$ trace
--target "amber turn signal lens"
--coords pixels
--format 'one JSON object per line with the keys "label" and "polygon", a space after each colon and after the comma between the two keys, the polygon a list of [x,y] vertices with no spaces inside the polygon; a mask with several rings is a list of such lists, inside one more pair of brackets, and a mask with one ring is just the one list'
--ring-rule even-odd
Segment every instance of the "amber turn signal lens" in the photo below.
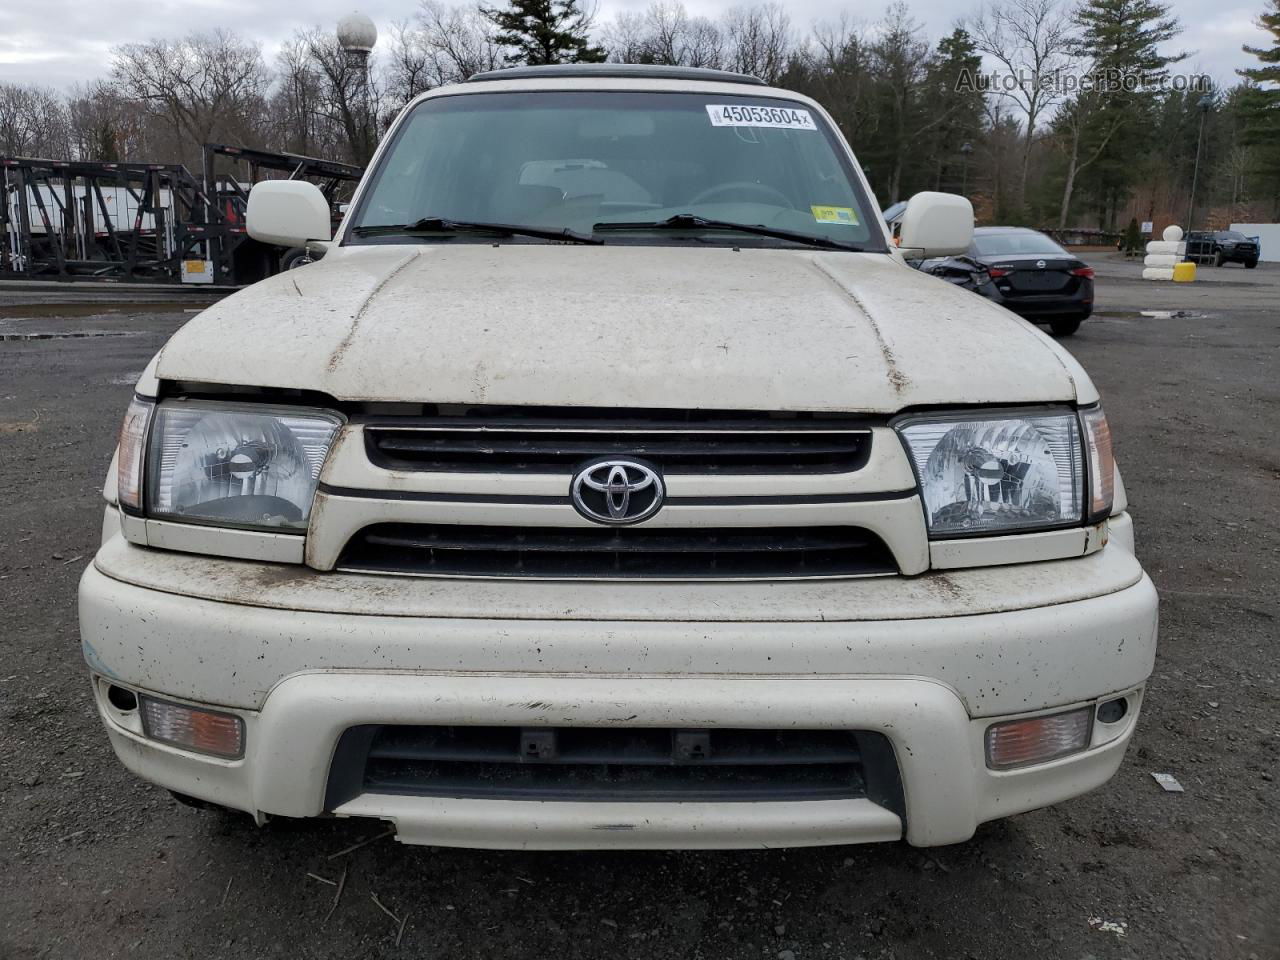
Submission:
{"label": "amber turn signal lens", "polygon": [[1044,762],[1083,750],[1089,745],[1094,711],[1092,706],[1057,714],[1016,720],[993,724],[986,731],[986,752],[988,766],[994,769],[1006,769]]}
{"label": "amber turn signal lens", "polygon": [[143,731],[148,738],[168,743],[182,748],[226,758],[237,758],[243,755],[244,745],[243,723],[240,718],[230,714],[196,708],[143,696],[141,700]]}

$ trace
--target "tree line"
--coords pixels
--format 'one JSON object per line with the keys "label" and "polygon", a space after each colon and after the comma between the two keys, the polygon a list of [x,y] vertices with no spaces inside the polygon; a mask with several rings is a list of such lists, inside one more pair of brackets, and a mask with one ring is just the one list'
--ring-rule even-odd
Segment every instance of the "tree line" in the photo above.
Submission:
{"label": "tree line", "polygon": [[1131,218],[1182,222],[1198,163],[1198,221],[1217,211],[1230,220],[1249,207],[1272,220],[1280,213],[1280,0],[1269,0],[1259,23],[1275,40],[1269,48],[1245,48],[1235,82],[1227,87],[1179,72],[1189,53],[1176,47],[1182,27],[1162,0],[994,0],[935,39],[899,0],[871,23],[847,16],[801,28],[778,2],[735,8],[717,19],[693,15],[677,0],[662,0],[598,23],[573,0],[512,0],[500,8],[422,0],[410,18],[392,25],[368,65],[346,54],[332,31],[299,29],[269,61],[260,45],[228,29],[119,45],[112,52],[109,75],[66,93],[30,85],[0,84],[0,155],[200,164],[200,143],[216,141],[364,163],[398,109],[422,91],[514,64],[601,61],[698,66],[740,71],[812,95],[828,109],[859,155],[879,199],[886,204],[926,188],[965,192],[984,221],[1118,230]]}

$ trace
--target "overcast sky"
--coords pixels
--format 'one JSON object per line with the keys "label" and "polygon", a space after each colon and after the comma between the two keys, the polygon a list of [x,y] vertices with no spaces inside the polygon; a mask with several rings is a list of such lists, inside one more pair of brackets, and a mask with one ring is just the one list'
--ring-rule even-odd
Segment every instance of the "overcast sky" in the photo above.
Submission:
{"label": "overcast sky", "polygon": [[[107,74],[110,48],[115,44],[161,36],[179,36],[194,29],[225,26],[262,43],[268,58],[295,29],[317,25],[330,26],[356,6],[374,19],[384,35],[392,22],[410,17],[417,0],[307,0],[301,3],[264,3],[259,0],[0,0],[0,81],[31,83],[62,88]],[[1266,45],[1269,38],[1252,23],[1263,6],[1262,0],[1172,0],[1172,8],[1185,27],[1180,46],[1196,52],[1183,67],[1208,74],[1224,85],[1235,82],[1234,68],[1257,63],[1241,51],[1241,44]],[[888,2],[840,2],[833,0],[801,0],[785,4],[797,29],[806,30],[815,21],[836,19],[845,11],[856,20],[872,22],[879,18]],[[907,0],[914,16],[924,24],[931,41],[950,29],[957,16],[976,11],[981,0]],[[690,12],[715,16],[743,0],[685,0]],[[648,0],[600,0],[600,20],[606,20],[619,10],[644,8]]]}

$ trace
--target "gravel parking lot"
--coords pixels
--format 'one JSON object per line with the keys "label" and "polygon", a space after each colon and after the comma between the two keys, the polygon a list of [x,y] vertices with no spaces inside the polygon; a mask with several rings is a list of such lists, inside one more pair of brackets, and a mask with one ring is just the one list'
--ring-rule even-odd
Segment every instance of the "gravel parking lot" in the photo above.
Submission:
{"label": "gravel parking lot", "polygon": [[[1139,554],[1162,594],[1161,650],[1136,738],[1116,780],[1086,798],[983,827],[970,843],[926,851],[903,845],[730,853],[520,854],[402,847],[381,834],[376,823],[283,823],[259,830],[246,817],[191,810],[131,776],[114,760],[92,706],[76,633],[75,584],[97,545],[101,484],[132,382],[147,360],[194,307],[156,303],[110,309],[0,291],[0,860],[0,957],[366,957],[891,958],[1280,958],[1280,809],[1275,780],[1280,752],[1280,447],[1280,267],[1203,269],[1196,285],[1144,284],[1137,264],[1091,254],[1098,265],[1098,313],[1069,344],[1102,390],[1138,529]],[[1171,772],[1186,793],[1162,792],[1151,773]],[[1187,316],[1144,317],[1142,310],[1191,311]]]}

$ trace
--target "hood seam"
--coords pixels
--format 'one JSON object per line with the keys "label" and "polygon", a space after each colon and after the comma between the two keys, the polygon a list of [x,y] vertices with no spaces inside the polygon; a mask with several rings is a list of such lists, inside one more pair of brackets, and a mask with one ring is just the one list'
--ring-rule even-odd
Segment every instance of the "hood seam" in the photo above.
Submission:
{"label": "hood seam", "polygon": [[394,278],[420,255],[421,251],[415,250],[396,265],[371,291],[354,314],[349,331],[331,354],[327,366],[329,373],[335,372],[353,341],[365,313],[373,301]]}
{"label": "hood seam", "polygon": [[852,301],[867,319],[888,370],[888,381],[899,396],[911,384],[911,380],[898,367],[896,355],[885,339],[871,311],[858,295],[843,283],[816,258],[808,258],[808,262],[816,271],[830,282],[848,299]]}

